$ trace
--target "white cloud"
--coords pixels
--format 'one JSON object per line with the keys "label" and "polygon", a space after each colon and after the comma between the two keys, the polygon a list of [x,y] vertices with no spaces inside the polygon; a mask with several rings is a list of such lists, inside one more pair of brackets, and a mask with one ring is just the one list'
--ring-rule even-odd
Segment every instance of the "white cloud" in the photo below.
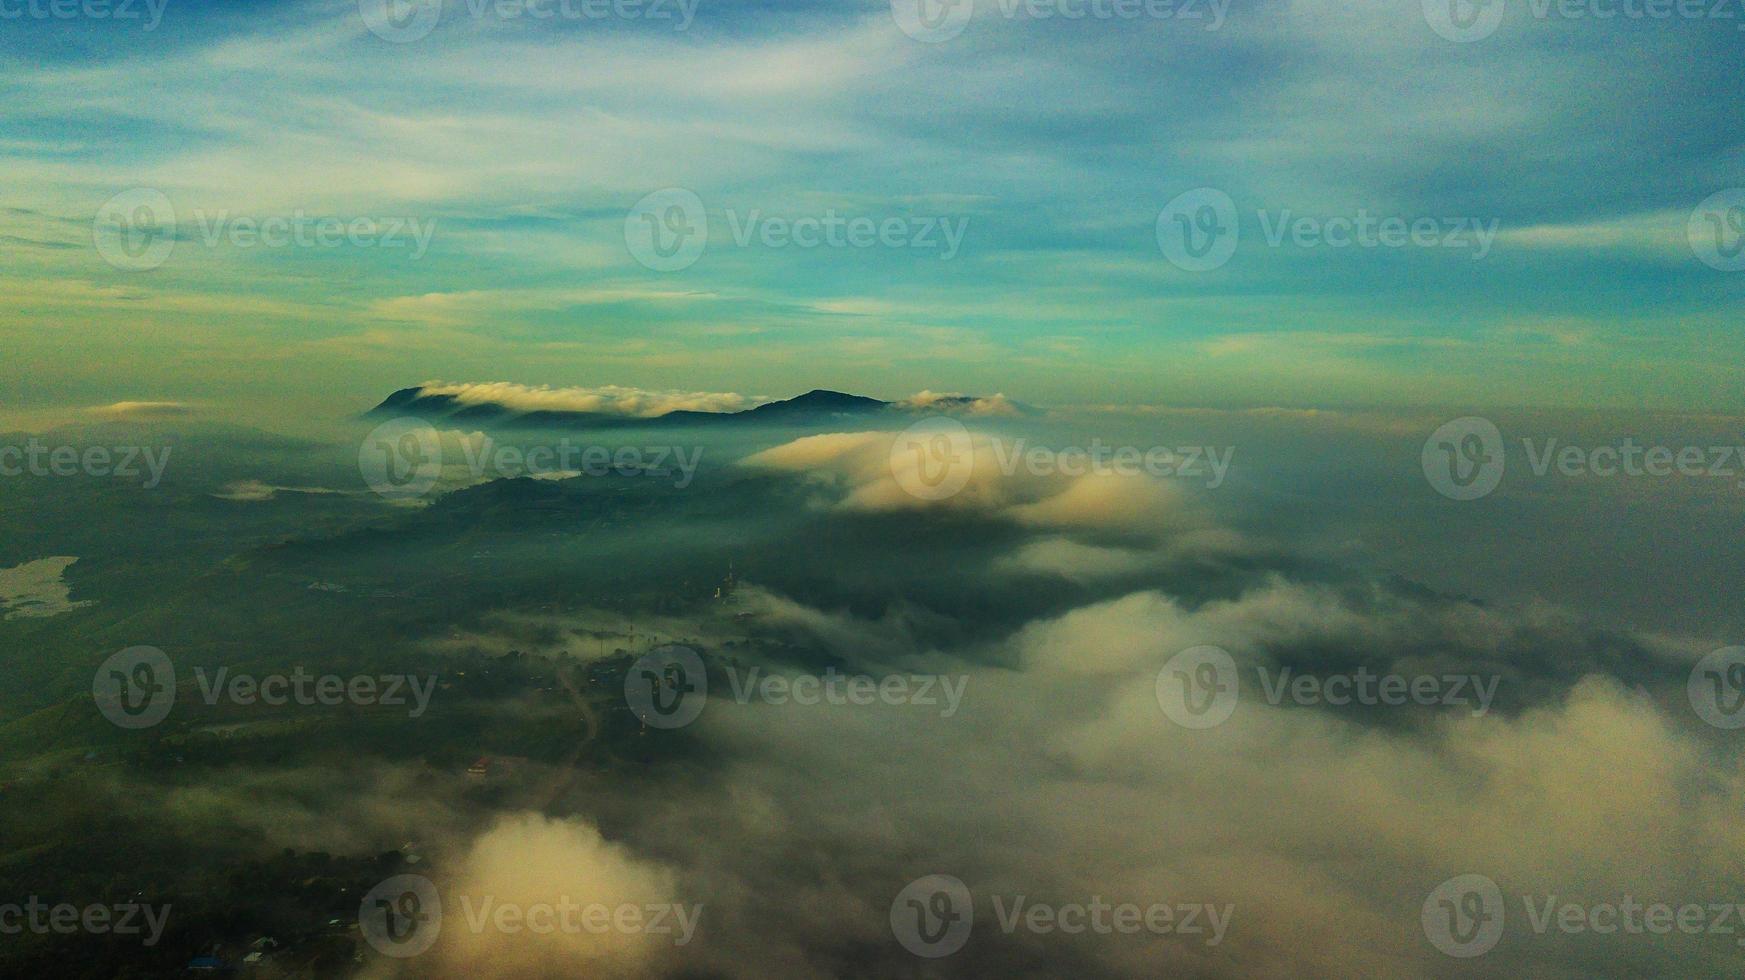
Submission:
{"label": "white cloud", "polygon": [[193,414],[195,410],[189,403],[169,401],[122,401],[106,405],[92,407],[86,410],[90,414],[112,419],[139,419],[179,417]]}
{"label": "white cloud", "polygon": [[460,405],[496,405],[518,412],[549,411],[583,412],[649,418],[680,410],[706,412],[735,412],[755,406],[766,399],[725,392],[657,391],[625,386],[575,387],[531,386],[509,382],[461,383],[430,381],[421,386],[425,394],[454,396]]}
{"label": "white cloud", "polygon": [[906,454],[892,452],[897,432],[864,432],[811,435],[760,452],[742,461],[745,466],[805,473],[832,487],[830,505],[848,510],[887,511],[930,509],[984,513],[1038,529],[1120,531],[1168,537],[1194,536],[1200,544],[1235,545],[1236,535],[1213,529],[1182,489],[1159,478],[1109,472],[1070,476],[1030,472],[1023,464],[1013,465],[1014,445],[975,431],[970,434],[967,482],[958,493],[937,499],[915,495],[907,487],[916,485],[906,472],[919,464]]}

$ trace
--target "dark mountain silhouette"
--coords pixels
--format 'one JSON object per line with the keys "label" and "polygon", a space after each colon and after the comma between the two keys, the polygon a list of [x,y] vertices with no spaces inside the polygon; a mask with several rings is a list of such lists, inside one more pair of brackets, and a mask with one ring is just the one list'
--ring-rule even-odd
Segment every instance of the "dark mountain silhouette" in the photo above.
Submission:
{"label": "dark mountain silhouette", "polygon": [[737,412],[674,411],[655,417],[630,417],[606,413],[554,410],[517,411],[497,403],[460,404],[453,394],[426,391],[422,386],[399,389],[367,413],[365,417],[408,416],[459,423],[484,424],[523,428],[615,428],[639,426],[712,425],[806,426],[851,418],[863,418],[900,410],[896,404],[874,398],[819,388],[790,399],[775,401]]}

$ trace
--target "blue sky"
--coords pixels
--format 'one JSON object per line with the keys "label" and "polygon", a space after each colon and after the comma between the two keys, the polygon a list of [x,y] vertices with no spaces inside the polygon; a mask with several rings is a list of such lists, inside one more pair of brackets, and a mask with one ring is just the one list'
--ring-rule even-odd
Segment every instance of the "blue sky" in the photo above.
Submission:
{"label": "blue sky", "polygon": [[[923,389],[999,392],[1039,403],[1340,406],[1542,405],[1733,412],[1745,407],[1738,316],[1745,275],[1703,263],[1688,236],[1702,202],[1745,183],[1744,2],[1702,9],[1732,17],[1600,18],[1584,3],[1572,17],[1507,0],[1495,34],[1461,44],[1436,34],[1434,4],[1232,1],[1217,24],[1209,1],[1162,16],[1046,18],[990,0],[949,40],[916,40],[887,3],[710,3],[630,16],[538,16],[448,0],[428,34],[399,44],[372,33],[359,3],[163,3],[160,19],[54,18],[20,0],[0,1],[0,284],[13,300],[0,310],[2,413],[139,398],[347,411],[391,388],[432,378],[783,393],[824,385],[895,397]],[[137,187],[161,192],[176,214],[173,252],[150,270],[114,268],[91,243],[106,201]],[[694,192],[707,218],[707,248],[682,270],[645,268],[625,242],[627,212],[666,187]],[[1216,188],[1234,204],[1238,244],[1226,263],[1203,272],[1178,267],[1158,244],[1159,211],[1195,188]],[[271,218],[429,226],[428,247],[262,247],[227,230]],[[1491,245],[1329,246],[1341,223],[1364,217],[1494,231]],[[771,219],[898,221],[906,244],[803,248],[764,237]],[[924,245],[923,229],[961,228],[956,254]],[[1307,218],[1311,245],[1267,233]]]}

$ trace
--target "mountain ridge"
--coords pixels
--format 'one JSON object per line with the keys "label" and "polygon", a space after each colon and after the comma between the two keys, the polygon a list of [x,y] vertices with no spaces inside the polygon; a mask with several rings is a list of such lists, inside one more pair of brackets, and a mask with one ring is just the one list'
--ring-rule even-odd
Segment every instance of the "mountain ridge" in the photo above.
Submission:
{"label": "mountain ridge", "polygon": [[[454,422],[491,423],[523,428],[556,427],[610,428],[640,426],[749,424],[762,425],[804,425],[904,411],[903,404],[825,388],[815,388],[792,398],[767,402],[744,410],[716,412],[677,408],[651,417],[566,409],[517,409],[493,402],[462,402],[454,393],[428,390],[429,384],[397,389],[362,417],[407,416]],[[944,396],[939,404],[970,404],[978,400],[967,396]]]}

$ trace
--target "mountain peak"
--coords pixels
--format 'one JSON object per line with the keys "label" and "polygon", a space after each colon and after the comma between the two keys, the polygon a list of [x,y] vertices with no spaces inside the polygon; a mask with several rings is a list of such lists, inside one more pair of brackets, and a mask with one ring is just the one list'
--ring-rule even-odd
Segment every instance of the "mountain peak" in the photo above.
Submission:
{"label": "mountain peak", "polygon": [[741,414],[750,416],[765,417],[772,415],[794,413],[813,413],[874,412],[887,408],[889,403],[878,399],[826,389],[814,389],[791,399],[767,403]]}
{"label": "mountain peak", "polygon": [[822,405],[826,404],[861,405],[884,405],[888,403],[878,399],[827,389],[816,388],[787,401],[792,404]]}

